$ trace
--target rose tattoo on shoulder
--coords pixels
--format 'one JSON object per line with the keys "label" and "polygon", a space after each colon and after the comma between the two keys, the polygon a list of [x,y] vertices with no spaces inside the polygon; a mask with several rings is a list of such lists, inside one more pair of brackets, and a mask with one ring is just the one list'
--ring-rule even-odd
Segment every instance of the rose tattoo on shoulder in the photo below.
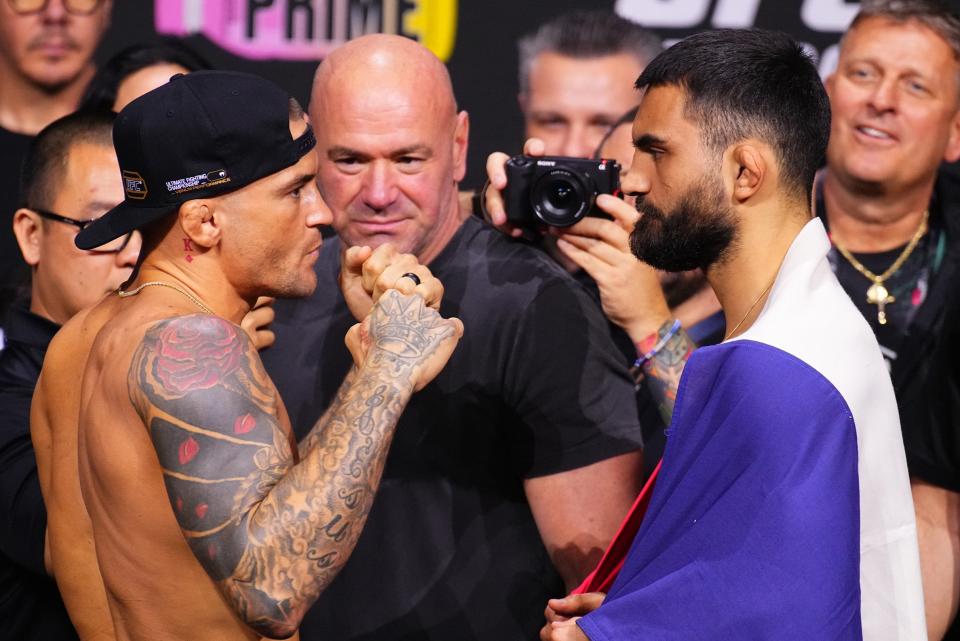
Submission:
{"label": "rose tattoo on shoulder", "polygon": [[145,339],[154,343],[151,351],[155,354],[154,373],[166,392],[172,395],[182,395],[188,392],[215,387],[240,367],[243,357],[242,341],[238,339],[238,328],[223,319],[198,315],[187,317],[179,317],[165,321]]}

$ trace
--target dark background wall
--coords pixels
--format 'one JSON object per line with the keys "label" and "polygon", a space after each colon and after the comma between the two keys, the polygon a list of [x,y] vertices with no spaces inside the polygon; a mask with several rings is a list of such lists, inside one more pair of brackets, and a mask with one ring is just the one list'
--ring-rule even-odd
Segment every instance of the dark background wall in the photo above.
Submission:
{"label": "dark background wall", "polygon": [[[336,36],[355,35],[366,30],[398,29],[422,40],[447,40],[454,33],[448,63],[458,101],[471,115],[472,132],[467,187],[481,184],[484,157],[493,150],[518,151],[522,143],[522,124],[517,104],[517,39],[553,16],[574,9],[610,9],[652,28],[668,42],[705,28],[754,26],[784,30],[808,45],[820,61],[822,75],[835,64],[835,44],[860,3],[837,0],[463,0],[219,0],[114,0],[113,24],[97,56],[102,61],[123,47],[156,38],[159,10],[189,13],[191,6],[196,24],[198,12],[206,15],[201,33],[185,36],[186,41],[219,68],[259,73],[283,86],[306,105],[313,73],[322,54],[335,44]],[[277,48],[289,47],[289,52],[272,55],[305,58],[300,60],[251,59],[240,54],[247,32],[241,29],[226,37],[219,27],[227,23],[246,25],[253,14],[254,39],[262,39],[272,21],[293,17],[291,34],[282,26]],[[434,18],[418,28],[404,28],[404,21],[416,16]],[[398,16],[393,25],[385,25],[384,13]],[[307,16],[314,17],[314,33],[309,38]],[[332,16],[322,28],[323,16]],[[348,17],[337,22],[336,15]],[[956,10],[959,0],[950,3]]]}

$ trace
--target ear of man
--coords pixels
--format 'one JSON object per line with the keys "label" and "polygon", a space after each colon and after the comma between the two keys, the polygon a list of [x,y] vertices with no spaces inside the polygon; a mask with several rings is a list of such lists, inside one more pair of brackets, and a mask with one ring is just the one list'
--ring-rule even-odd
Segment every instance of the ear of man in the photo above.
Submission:
{"label": "ear of man", "polygon": [[772,177],[773,169],[769,156],[771,152],[767,146],[751,141],[746,141],[733,145],[724,156],[722,173],[726,188],[736,204],[743,205],[760,194],[768,184]]}
{"label": "ear of man", "polygon": [[21,208],[15,212],[13,219],[13,230],[22,255],[27,264],[34,268],[40,262],[42,255],[42,246],[41,239],[44,229],[43,222],[37,213],[29,209]]}
{"label": "ear of man", "polygon": [[189,200],[182,204],[178,214],[179,226],[187,240],[195,247],[199,253],[213,248],[221,241],[223,230],[223,221],[215,200],[211,199]]}
{"label": "ear of man", "polygon": [[454,153],[454,178],[456,182],[462,181],[466,173],[467,154],[469,137],[469,117],[467,111],[460,111],[456,117],[456,124],[453,149]]}
{"label": "ear of man", "polygon": [[950,163],[960,160],[960,108],[958,108],[950,122],[948,134],[947,144],[944,155],[944,161]]}
{"label": "ear of man", "polygon": [[834,72],[827,76],[824,80],[824,87],[829,99],[832,98],[832,94],[836,80],[836,73]]}

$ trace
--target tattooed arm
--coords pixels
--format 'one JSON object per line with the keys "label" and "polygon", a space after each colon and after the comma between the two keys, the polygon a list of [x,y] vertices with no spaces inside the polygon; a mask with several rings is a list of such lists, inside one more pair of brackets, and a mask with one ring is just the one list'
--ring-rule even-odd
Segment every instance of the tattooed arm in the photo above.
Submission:
{"label": "tattooed arm", "polygon": [[242,619],[258,633],[275,638],[293,635],[302,617],[348,559],[368,515],[398,417],[413,391],[428,382],[444,366],[463,329],[458,320],[443,320],[418,297],[392,291],[384,294],[362,326],[353,328],[347,339],[360,365],[349,372],[334,401],[317,425],[311,446],[299,461],[290,441],[289,426],[279,424],[277,395],[247,335],[236,326],[216,317],[197,315],[167,319],[150,328],[132,360],[128,385],[132,401],[147,427],[162,466],[168,494],[178,523],[194,554]]}
{"label": "tattooed arm", "polygon": [[[439,311],[444,288],[440,280],[433,276],[428,267],[419,264],[415,256],[398,252],[389,242],[374,249],[356,246],[345,248],[341,253],[341,269],[338,279],[345,301],[352,314],[359,320],[364,318],[384,293],[394,290],[404,294],[418,294],[427,306]],[[328,423],[323,417],[297,445],[301,457],[315,447]],[[355,348],[359,343],[349,340],[349,333],[347,344],[351,351],[356,365],[362,363],[363,357]],[[414,273],[421,282],[417,283],[403,274]]]}
{"label": "tattooed arm", "polygon": [[[617,199],[607,199],[605,209],[614,220],[589,217],[568,228],[551,230],[558,237],[557,248],[592,277],[598,286],[603,311],[609,320],[626,331],[636,345],[639,354],[646,354],[667,334],[673,323],[657,274],[652,268],[636,258],[630,249],[630,234],[639,215],[635,208]],[[670,423],[675,402],[680,376],[688,358],[696,346],[682,328],[660,351],[643,365],[643,376],[647,379],[649,390],[665,422]]]}
{"label": "tattooed arm", "polygon": [[[696,346],[684,329],[680,328],[655,355],[642,364],[643,376],[647,382],[648,388],[665,423],[670,424],[675,404],[680,378],[686,363]],[[672,318],[662,325],[656,333],[650,335],[637,343],[638,354],[646,354],[656,346],[669,332],[673,324]]]}

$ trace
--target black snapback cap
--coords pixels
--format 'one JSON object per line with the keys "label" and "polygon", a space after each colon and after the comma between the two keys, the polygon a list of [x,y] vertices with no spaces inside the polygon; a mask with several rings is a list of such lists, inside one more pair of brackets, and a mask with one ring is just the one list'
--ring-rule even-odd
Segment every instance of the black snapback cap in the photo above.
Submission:
{"label": "black snapback cap", "polygon": [[93,249],[177,210],[184,201],[228,193],[295,164],[315,146],[315,139],[310,128],[296,139],[292,138],[289,126],[289,95],[272,82],[251,74],[219,71],[198,71],[175,76],[167,83],[133,101],[120,112],[113,126],[113,140],[121,171],[125,197],[123,202],[80,231],[75,242],[79,249]]}

